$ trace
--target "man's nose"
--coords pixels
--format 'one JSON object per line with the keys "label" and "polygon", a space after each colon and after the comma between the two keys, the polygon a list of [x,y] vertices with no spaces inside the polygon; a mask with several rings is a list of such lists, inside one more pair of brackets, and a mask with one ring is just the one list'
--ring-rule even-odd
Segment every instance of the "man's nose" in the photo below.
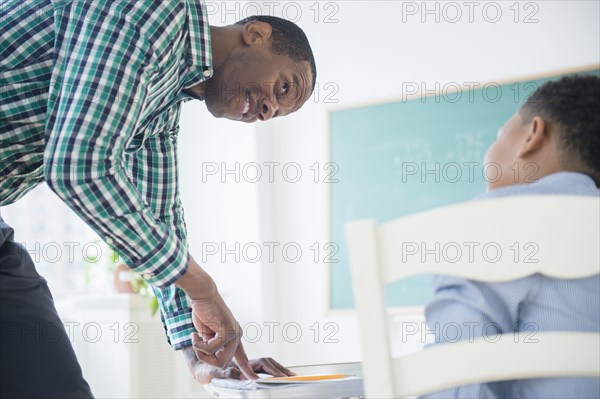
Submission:
{"label": "man's nose", "polygon": [[262,100],[260,111],[259,109],[259,117],[262,121],[266,121],[270,119],[274,116],[278,109],[278,104],[270,99],[266,97]]}

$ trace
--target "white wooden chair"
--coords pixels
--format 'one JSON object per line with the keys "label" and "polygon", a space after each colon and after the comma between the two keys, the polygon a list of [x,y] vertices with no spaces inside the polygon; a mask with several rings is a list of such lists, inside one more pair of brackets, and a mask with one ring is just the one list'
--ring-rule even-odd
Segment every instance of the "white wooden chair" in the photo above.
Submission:
{"label": "white wooden chair", "polygon": [[[567,376],[600,377],[600,333],[546,332],[536,334],[539,343],[514,342],[513,335],[501,337],[498,343],[489,344],[485,339],[433,346],[417,353],[395,359],[391,358],[383,287],[387,284],[416,274],[442,274],[459,276],[474,280],[494,282],[512,280],[536,273],[566,279],[580,278],[600,273],[600,199],[591,197],[559,196],[520,196],[469,202],[431,210],[378,225],[372,220],[349,222],[346,228],[354,292],[361,327],[365,392],[368,398],[400,398],[431,393],[461,385],[505,380]],[[488,254],[476,251],[472,262],[464,256],[456,262],[456,245],[468,242],[480,243],[480,249],[489,242]],[[407,243],[424,244],[428,250],[439,244],[440,252],[448,242],[446,256],[414,256],[415,246]],[[516,249],[515,242],[522,252],[515,263]],[[532,243],[526,254],[522,251],[526,243]],[[498,257],[494,253],[499,245],[503,253]],[[451,255],[450,246],[455,246]],[[523,261],[529,255],[528,263]]]}

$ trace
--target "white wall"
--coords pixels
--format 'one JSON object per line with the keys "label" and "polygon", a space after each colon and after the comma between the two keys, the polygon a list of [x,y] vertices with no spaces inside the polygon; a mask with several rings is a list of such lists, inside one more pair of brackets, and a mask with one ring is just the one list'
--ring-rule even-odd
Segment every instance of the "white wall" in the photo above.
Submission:
{"label": "white wall", "polygon": [[[322,164],[328,161],[329,145],[328,113],[333,110],[402,98],[402,82],[425,83],[427,89],[435,89],[435,82],[440,82],[440,88],[451,81],[457,83],[498,81],[600,63],[599,3],[591,1],[538,1],[527,7],[521,2],[519,20],[535,11],[536,23],[514,23],[513,2],[497,2],[503,13],[498,23],[487,22],[481,12],[484,2],[473,11],[474,23],[469,22],[468,9],[462,5],[463,18],[455,24],[446,21],[457,15],[449,8],[443,13],[443,2],[438,4],[441,22],[435,23],[435,15],[428,15],[425,23],[421,22],[420,14],[412,16],[405,13],[406,23],[402,23],[403,11],[412,10],[408,3],[421,7],[419,2],[382,1],[336,1],[338,23],[327,24],[306,18],[299,22],[309,36],[317,59],[319,87],[321,94],[333,92],[324,88],[325,83],[332,82],[340,89],[334,97],[339,103],[324,103],[322,94],[319,101],[310,101],[298,114],[258,126],[259,161],[298,162],[306,168],[315,162]],[[318,344],[304,339],[295,344],[279,339],[279,357],[287,364],[352,361],[361,359],[356,319],[351,312],[330,312],[326,309],[328,297],[326,265],[306,261],[293,265],[282,261],[273,267],[277,308],[272,316],[283,322],[294,320],[302,326],[306,335],[313,333],[307,328],[315,322],[333,322],[339,325],[338,344],[324,344],[322,335]],[[304,179],[297,184],[275,183],[260,193],[271,203],[270,211],[262,215],[261,222],[268,227],[268,238],[282,242],[295,241],[309,245],[314,242],[324,243],[329,241],[328,185]],[[487,20],[495,19],[492,6],[488,6]],[[301,3],[308,17],[311,3]],[[434,10],[435,1],[426,5]]]}

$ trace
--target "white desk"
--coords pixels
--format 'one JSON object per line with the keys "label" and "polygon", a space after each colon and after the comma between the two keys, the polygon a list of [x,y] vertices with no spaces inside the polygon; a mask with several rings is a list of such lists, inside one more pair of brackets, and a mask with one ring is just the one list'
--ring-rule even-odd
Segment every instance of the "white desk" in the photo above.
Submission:
{"label": "white desk", "polygon": [[[204,386],[212,396],[216,398],[304,398],[309,399],[328,398],[351,398],[363,396],[363,388],[361,379],[353,380],[315,384],[289,385],[246,390],[230,389],[217,386],[213,383]],[[361,363],[340,363],[338,364],[316,365],[306,366],[290,367],[290,369],[299,375],[320,374],[342,374],[355,375],[362,378]]]}

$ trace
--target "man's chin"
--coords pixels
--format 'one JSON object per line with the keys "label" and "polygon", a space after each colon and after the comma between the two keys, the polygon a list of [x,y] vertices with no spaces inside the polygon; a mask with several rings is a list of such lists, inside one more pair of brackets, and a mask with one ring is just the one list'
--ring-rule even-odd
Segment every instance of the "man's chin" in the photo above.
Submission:
{"label": "man's chin", "polygon": [[206,107],[210,114],[215,118],[227,118],[226,111],[221,108],[220,110],[220,107],[215,107],[215,104],[210,100],[212,99],[207,98],[205,102]]}
{"label": "man's chin", "polygon": [[207,105],[207,109],[211,114],[213,117],[222,119],[226,119],[235,121],[239,121],[240,119],[235,117],[231,115],[225,110],[220,109],[216,109],[208,104]]}
{"label": "man's chin", "polygon": [[233,121],[242,123],[251,124],[257,121],[257,119],[255,118],[250,120],[238,119],[230,118],[226,118]]}
{"label": "man's chin", "polygon": [[207,109],[213,117],[218,118],[222,118],[237,122],[250,123],[255,123],[258,119],[255,115],[252,119],[244,120],[243,115],[241,118],[235,115],[229,113],[225,110],[219,109],[215,107],[211,103],[207,101],[206,105]]}

